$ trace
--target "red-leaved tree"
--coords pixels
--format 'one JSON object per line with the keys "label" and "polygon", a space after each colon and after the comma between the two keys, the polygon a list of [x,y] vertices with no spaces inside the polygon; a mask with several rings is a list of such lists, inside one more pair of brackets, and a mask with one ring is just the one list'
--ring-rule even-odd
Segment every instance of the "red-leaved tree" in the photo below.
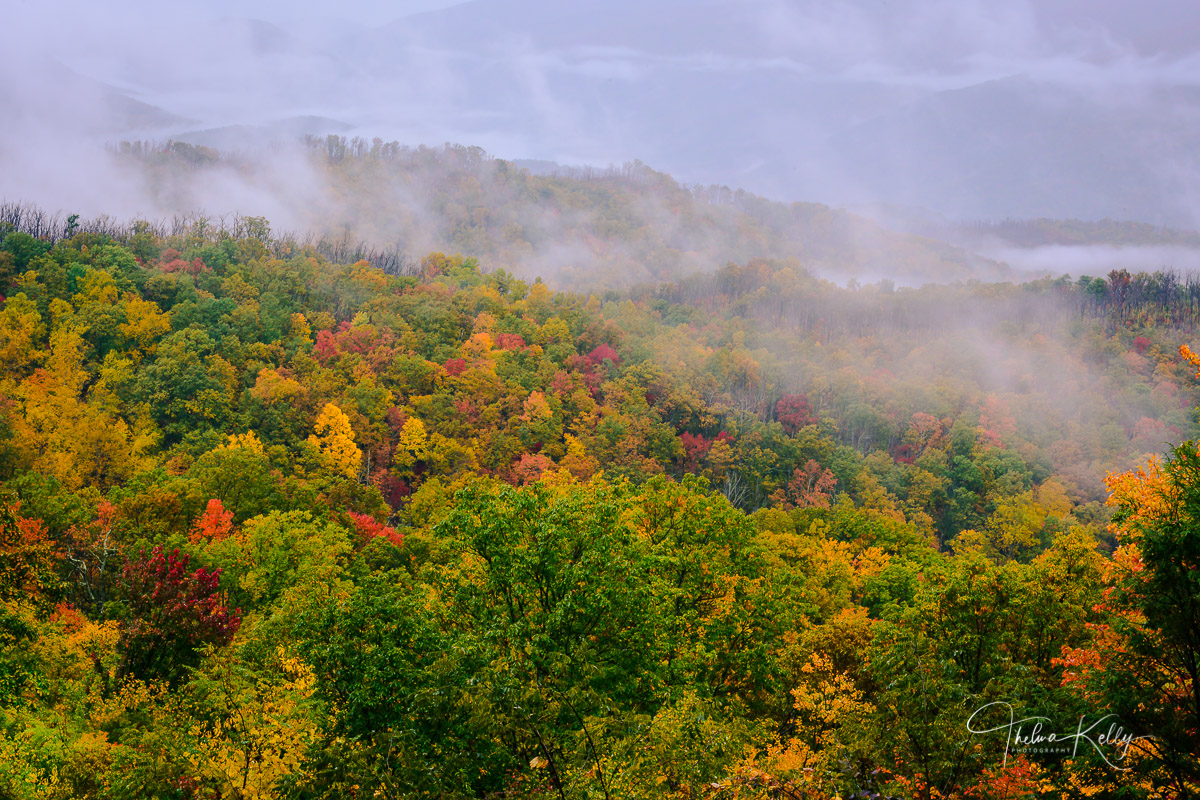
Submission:
{"label": "red-leaved tree", "polygon": [[399,548],[403,543],[403,534],[391,527],[378,522],[369,515],[352,512],[347,512],[358,536],[360,543],[364,545],[376,538],[383,537]]}
{"label": "red-leaved tree", "polygon": [[797,431],[806,426],[815,424],[819,421],[813,410],[809,400],[804,394],[784,394],[776,404],[776,417],[788,435],[794,435]]}
{"label": "red-leaved tree", "polygon": [[809,459],[803,467],[795,469],[786,489],[779,489],[771,495],[772,502],[783,510],[790,510],[796,508],[829,508],[832,495],[838,481],[830,469],[822,468],[815,460]]}
{"label": "red-leaved tree", "polygon": [[148,555],[143,551],[125,566],[123,577],[123,591],[130,615],[122,627],[118,648],[121,655],[120,674],[146,679],[164,678],[174,682],[199,661],[198,649],[205,644],[223,646],[231,641],[241,622],[240,609],[229,611],[219,592],[220,568],[210,572],[202,568],[192,571],[188,570],[189,556],[174,550],[168,553],[159,545]]}

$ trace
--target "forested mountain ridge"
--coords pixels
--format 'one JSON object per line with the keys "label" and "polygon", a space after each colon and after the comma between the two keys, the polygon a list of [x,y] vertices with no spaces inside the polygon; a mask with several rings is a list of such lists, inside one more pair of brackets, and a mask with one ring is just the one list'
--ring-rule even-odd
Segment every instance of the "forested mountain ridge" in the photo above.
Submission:
{"label": "forested mountain ridge", "polygon": [[[729,262],[743,263],[754,258],[800,258],[811,272],[836,280],[875,280],[883,276],[905,283],[1006,279],[1011,273],[1003,264],[929,238],[893,232],[863,217],[816,203],[781,203],[722,186],[685,186],[639,162],[606,169],[560,167],[539,175],[473,147],[406,148],[397,143],[332,136],[308,139],[299,164],[286,168],[307,176],[283,195],[295,194],[288,212],[294,225],[332,237],[345,235],[413,253],[436,251],[471,253],[489,265],[529,279],[539,277],[566,288],[593,290],[682,277]],[[162,145],[122,142],[115,154],[123,171],[142,176],[155,205],[163,210],[201,208],[214,180],[229,183],[249,196],[280,181],[260,156],[251,157],[178,142]]]}
{"label": "forested mountain ridge", "polygon": [[[46,238],[29,234],[29,215],[0,231],[0,472],[5,494],[0,540],[0,787],[11,797],[512,797],[831,797],[857,793],[925,798],[1095,791],[1195,791],[1197,721],[1187,701],[1190,647],[1174,594],[1154,589],[1178,563],[1155,495],[1187,499],[1187,447],[1142,474],[1116,475],[1196,431],[1194,365],[1177,345],[1196,345],[1197,287],[1165,274],[898,289],[887,281],[841,288],[808,273],[803,261],[756,259],[668,282],[590,294],[556,291],[463,255],[331,261],[339,246],[273,236],[264,219],[159,226],[70,219]],[[1004,737],[970,733],[972,711],[1003,701],[1072,729],[1078,717],[1117,713],[1129,731],[1157,739],[1126,754],[1096,746],[1074,756],[1010,752]],[[1117,516],[1101,504],[1106,470]]]}

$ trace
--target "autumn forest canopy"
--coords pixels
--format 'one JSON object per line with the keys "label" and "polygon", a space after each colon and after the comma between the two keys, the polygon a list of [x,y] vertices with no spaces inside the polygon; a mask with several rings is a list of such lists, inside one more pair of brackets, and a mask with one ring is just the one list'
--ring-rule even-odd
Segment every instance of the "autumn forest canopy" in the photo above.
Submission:
{"label": "autumn forest canopy", "polygon": [[[1200,356],[1200,279],[1169,269],[1030,278],[964,247],[812,203],[782,204],[723,187],[688,187],[639,163],[609,170],[532,170],[467,147],[417,148],[334,137],[309,140],[303,157],[336,202],[290,218],[294,232],[265,217],[83,218],[10,202],[0,213],[0,798],[843,798],[1194,797],[1200,794]],[[251,159],[192,145],[125,142],[109,155],[142,175],[165,205],[186,206],[192,186],[258,170]],[[1193,244],[1190,233],[1134,224],[1011,220],[984,227],[1014,243]],[[1058,744],[1017,739],[1008,712],[1059,734]],[[1060,739],[1096,722],[1090,738]]]}

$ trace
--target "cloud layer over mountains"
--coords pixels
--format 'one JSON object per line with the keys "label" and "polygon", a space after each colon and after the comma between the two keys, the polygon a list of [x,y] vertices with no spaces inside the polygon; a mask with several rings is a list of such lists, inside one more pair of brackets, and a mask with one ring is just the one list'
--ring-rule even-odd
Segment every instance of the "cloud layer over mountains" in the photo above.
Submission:
{"label": "cloud layer over mountains", "polygon": [[316,3],[106,4],[104,9],[68,1],[15,10],[13,44],[0,59],[0,110],[8,121],[0,135],[1,194],[55,205],[66,200],[43,194],[67,190],[51,165],[57,155],[78,168],[83,142],[172,137],[230,147],[249,147],[306,133],[376,136],[409,144],[463,142],[505,157],[605,165],[639,159],[688,182],[734,185],[775,198],[848,204],[882,202],[921,207],[956,218],[1110,217],[1195,227],[1200,207],[1200,42],[1187,33],[1200,27],[1200,6],[1180,0],[1128,4],[1117,0],[1047,0],[997,3],[974,0],[843,1],[787,0],[580,0],[568,4],[525,0],[479,0],[450,6],[431,0],[422,5],[350,4],[338,20]]}

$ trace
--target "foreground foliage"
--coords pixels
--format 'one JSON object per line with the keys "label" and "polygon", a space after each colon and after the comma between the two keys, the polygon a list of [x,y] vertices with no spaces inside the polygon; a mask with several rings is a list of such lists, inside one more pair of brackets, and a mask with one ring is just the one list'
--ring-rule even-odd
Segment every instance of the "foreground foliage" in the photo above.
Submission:
{"label": "foreground foliage", "polygon": [[[109,234],[85,230],[55,242],[10,229],[0,232],[5,297],[0,320],[0,795],[20,797],[858,797],[1194,796],[1200,713],[1196,515],[1200,496],[1200,457],[1192,443],[1129,473],[1148,453],[1194,432],[1192,366],[1171,342],[1190,337],[1195,314],[1179,291],[1154,294],[1154,275],[996,286],[834,288],[789,262],[755,262],[680,282],[601,296],[563,293],[436,252],[409,274],[329,261],[316,250],[272,238],[263,220],[232,230],[196,225],[167,236],[147,225]],[[1063,733],[1112,713],[1134,741],[1058,752],[1010,740],[1004,708]],[[988,343],[962,345],[967,315],[996,314]],[[1026,330],[1004,323],[1023,308],[1037,311]]]}

